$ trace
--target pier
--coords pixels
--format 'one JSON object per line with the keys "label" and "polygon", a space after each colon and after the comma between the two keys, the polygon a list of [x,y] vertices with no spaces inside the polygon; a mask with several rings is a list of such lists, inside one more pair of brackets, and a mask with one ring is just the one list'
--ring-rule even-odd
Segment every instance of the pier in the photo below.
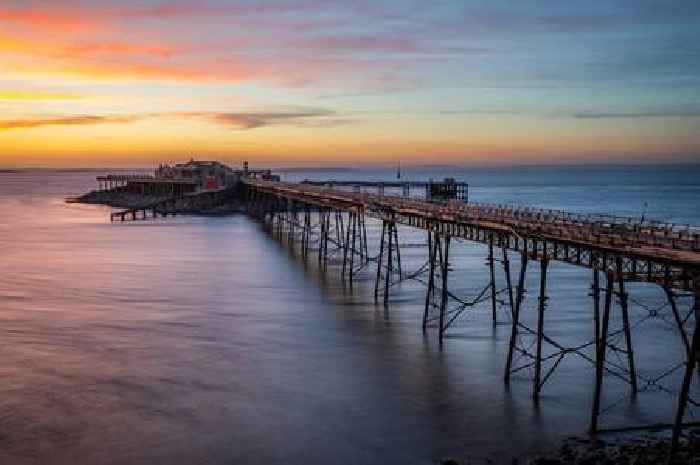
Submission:
{"label": "pier", "polygon": [[[677,397],[675,418],[664,424],[632,425],[629,429],[669,427],[673,430],[671,457],[678,446],[683,429],[693,423],[685,421],[689,409],[700,405],[691,395],[691,384],[700,369],[700,230],[694,226],[607,215],[587,215],[555,210],[473,203],[467,200],[467,183],[446,182],[451,188],[434,188],[435,183],[383,183],[356,181],[307,181],[300,183],[280,182],[278,178],[242,173],[234,193],[249,213],[276,236],[298,251],[305,260],[315,260],[322,271],[328,270],[328,262],[334,262],[342,280],[352,287],[359,275],[372,276],[374,300],[389,307],[398,283],[410,279],[426,286],[420,326],[424,334],[435,328],[440,345],[459,316],[480,304],[489,308],[493,324],[509,324],[509,345],[502,378],[507,385],[513,376],[533,371],[531,393],[535,403],[560,364],[568,357],[578,357],[593,366],[595,375],[590,421],[590,433],[604,433],[602,400],[606,378],[612,377],[627,384],[632,400],[643,390],[659,388],[661,380],[682,371],[682,383],[676,390],[662,388]],[[663,309],[655,309],[647,318],[666,312],[675,329],[684,359],[654,379],[640,374],[636,366],[631,301],[627,283],[641,282],[660,287],[667,299]],[[590,270],[591,340],[573,347],[548,332],[546,316],[548,302],[547,289],[552,285],[549,267],[554,261]],[[465,297],[449,286],[454,259],[450,252],[459,242],[484,245],[487,268],[481,290]],[[403,269],[400,250],[412,245],[401,242],[398,225],[425,234],[426,263],[414,272]],[[148,208],[112,213],[113,222],[143,219],[176,213],[172,197]],[[537,301],[534,310],[525,308],[527,274],[538,274]],[[208,198],[212,203],[224,201],[234,191],[230,188],[211,193],[181,194],[176,198]],[[373,222],[381,231],[378,238],[367,234],[367,222]],[[536,325],[526,325],[523,316],[528,310],[536,313]],[[425,198],[410,197],[410,187],[425,189]],[[399,188],[402,195],[386,195],[385,187]],[[503,288],[498,288],[496,275],[502,275]],[[622,326],[612,328],[616,315]]]}
{"label": "pier", "polygon": [[125,186],[130,182],[137,181],[147,181],[155,179],[150,175],[128,174],[109,174],[111,175],[99,176],[96,179],[98,183],[98,191],[105,191]]}
{"label": "pier", "polygon": [[424,199],[434,201],[439,201],[451,198],[457,199],[463,201],[468,201],[468,184],[464,182],[458,182],[453,179],[448,178],[443,181],[435,181],[431,180],[426,182],[418,181],[366,181],[346,180],[340,181],[334,180],[322,181],[304,180],[302,184],[325,187],[330,189],[339,188],[351,188],[355,192],[364,192],[375,193],[379,195],[385,195],[387,189],[400,190],[402,197],[411,197],[411,191],[417,189],[424,194]]}
{"label": "pier", "polygon": [[[452,324],[461,313],[478,303],[490,302],[493,324],[497,323],[497,302],[503,295],[511,318],[510,341],[504,371],[504,382],[525,369],[534,369],[532,396],[537,402],[545,384],[565,357],[579,356],[595,367],[595,386],[590,417],[590,433],[605,432],[600,423],[602,412],[601,401],[606,377],[611,376],[627,383],[633,399],[640,390],[657,386],[660,380],[675,371],[683,369],[683,381],[677,393],[677,413],[670,423],[649,425],[649,428],[669,427],[673,430],[671,457],[677,448],[688,408],[699,404],[689,394],[700,355],[700,230],[690,226],[606,215],[584,215],[559,211],[451,201],[447,203],[339,189],[337,183],[284,183],[245,178],[247,209],[280,238],[299,248],[307,260],[314,252],[320,268],[325,270],[329,257],[329,246],[338,253],[342,278],[352,287],[354,276],[374,265],[374,298],[389,306],[394,285],[410,275],[401,266],[401,247],[397,224],[424,231],[427,239],[427,264],[409,276],[416,279],[421,274],[426,287],[425,302],[421,326],[423,331],[436,326],[440,344]],[[672,316],[686,359],[658,378],[651,379],[640,376],[635,367],[633,332],[629,309],[630,297],[625,285],[631,282],[645,282],[662,287],[667,298],[666,308]],[[591,342],[571,347],[547,334],[545,314],[549,281],[548,264],[556,261],[591,270],[591,286],[593,331]],[[451,248],[455,241],[476,242],[486,246],[488,270],[482,291],[472,296],[458,296],[450,290]],[[522,322],[526,275],[534,266],[539,275],[536,328],[529,327]],[[367,219],[381,222],[378,255],[370,255],[366,229]],[[506,289],[496,289],[496,261],[501,261]],[[611,313],[620,311],[623,327],[611,329]],[[690,311],[681,311],[677,301],[682,298],[691,300]],[[510,264],[513,253],[519,258],[520,270],[511,270]],[[521,343],[522,335],[534,338],[533,347]],[[609,360],[611,352],[623,358],[623,364]],[[622,338],[622,348],[610,342],[613,336]],[[545,357],[542,349],[546,344],[555,350]],[[645,425],[635,425],[629,429],[644,429]]]}

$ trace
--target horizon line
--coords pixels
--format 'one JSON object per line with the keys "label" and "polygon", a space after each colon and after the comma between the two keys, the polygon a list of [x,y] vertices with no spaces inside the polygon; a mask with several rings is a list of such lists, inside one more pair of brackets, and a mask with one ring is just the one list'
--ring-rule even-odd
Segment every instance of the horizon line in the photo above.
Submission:
{"label": "horizon line", "polygon": [[[470,164],[448,163],[423,164],[401,163],[401,169],[448,169],[452,168],[467,169],[531,168],[549,168],[554,167],[587,168],[597,167],[602,168],[613,168],[659,166],[700,166],[700,161],[681,161],[677,160],[667,161],[652,161],[616,162],[612,163],[592,162],[548,163],[488,164]],[[152,170],[157,165],[107,166],[48,166],[44,165],[32,166],[0,166],[0,172],[39,171],[83,171],[116,170],[120,171],[129,170]],[[367,163],[363,165],[341,164],[325,165],[280,165],[276,166],[270,163],[263,162],[258,165],[252,164],[254,166],[261,166],[273,170],[296,170],[300,171],[311,170],[353,170],[357,171],[377,169],[393,169],[397,168],[397,163]],[[221,162],[233,167],[238,166],[228,162]]]}

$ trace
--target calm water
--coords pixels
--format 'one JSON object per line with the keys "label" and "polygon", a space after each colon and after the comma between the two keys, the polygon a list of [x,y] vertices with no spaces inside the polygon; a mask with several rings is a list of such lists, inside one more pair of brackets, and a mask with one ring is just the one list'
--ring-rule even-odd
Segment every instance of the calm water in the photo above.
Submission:
{"label": "calm water", "polygon": [[[587,431],[594,368],[577,357],[567,357],[545,388],[538,408],[531,401],[530,373],[522,371],[507,390],[501,381],[510,326],[492,327],[488,307],[480,306],[462,316],[440,350],[434,328],[425,337],[419,331],[424,289],[415,281],[396,287],[389,310],[373,303],[371,273],[361,278],[352,291],[344,287],[335,264],[324,274],[263,231],[260,226],[245,216],[214,218],[181,217],[164,221],[110,225],[106,207],[64,204],[63,198],[93,188],[95,172],[27,172],[0,175],[0,464],[233,464],[244,463],[303,464],[429,464],[442,457],[488,457],[504,463],[515,455],[552,447],[561,438]],[[647,216],[700,226],[700,168],[681,167],[478,170],[418,173],[404,170],[404,179],[453,176],[470,182],[473,200]],[[551,268],[547,329],[550,336],[570,346],[590,340],[592,330],[589,273],[556,263]],[[681,346],[666,309],[645,320],[663,301],[663,294],[651,286],[630,285],[631,297],[648,306],[632,305],[639,372],[648,378],[680,360]],[[606,377],[606,426],[670,420],[676,398],[648,389],[634,403],[625,398],[626,386]],[[453,247],[452,290],[462,296],[472,295],[487,283],[484,248],[462,243]],[[284,179],[323,178],[391,179],[391,170],[354,172],[287,172]],[[402,251],[405,268],[416,269],[425,261],[426,249],[413,246]],[[532,322],[537,275],[535,266],[529,278],[525,315]],[[407,243],[420,245],[426,238],[404,227],[398,232]],[[663,384],[674,390],[678,385],[677,373]],[[370,224],[370,236],[376,236],[376,225]]]}

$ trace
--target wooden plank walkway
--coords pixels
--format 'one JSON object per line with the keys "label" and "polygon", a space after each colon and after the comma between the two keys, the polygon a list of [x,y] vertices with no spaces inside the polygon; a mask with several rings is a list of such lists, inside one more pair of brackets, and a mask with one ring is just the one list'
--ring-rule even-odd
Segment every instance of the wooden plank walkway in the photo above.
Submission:
{"label": "wooden plank walkway", "polygon": [[647,281],[685,290],[694,290],[694,281],[700,272],[700,229],[691,226],[607,215],[587,215],[555,210],[457,202],[442,205],[421,200],[340,190],[314,185],[266,181],[248,178],[244,180],[249,189],[326,209],[355,210],[361,209],[370,216],[424,229],[436,229],[445,235],[485,243],[493,236],[499,246],[505,246],[511,250],[526,251],[534,257],[545,255],[549,259],[601,270],[615,269],[618,260],[622,260],[626,280]]}

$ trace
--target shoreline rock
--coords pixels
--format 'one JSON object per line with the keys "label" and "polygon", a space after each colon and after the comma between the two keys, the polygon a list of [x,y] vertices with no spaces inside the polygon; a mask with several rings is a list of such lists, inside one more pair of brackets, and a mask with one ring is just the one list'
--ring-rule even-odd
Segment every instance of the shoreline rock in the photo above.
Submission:
{"label": "shoreline rock", "polygon": [[[512,459],[508,464],[513,465],[663,465],[667,464],[670,445],[670,438],[666,435],[648,433],[641,436],[619,436],[609,439],[571,437],[563,441],[559,448],[551,452]],[[672,464],[677,465],[700,465],[700,430],[692,430],[687,432],[686,437],[681,440],[680,446]],[[452,458],[439,460],[439,465],[492,465],[498,462],[488,458],[468,458],[460,460]]]}

